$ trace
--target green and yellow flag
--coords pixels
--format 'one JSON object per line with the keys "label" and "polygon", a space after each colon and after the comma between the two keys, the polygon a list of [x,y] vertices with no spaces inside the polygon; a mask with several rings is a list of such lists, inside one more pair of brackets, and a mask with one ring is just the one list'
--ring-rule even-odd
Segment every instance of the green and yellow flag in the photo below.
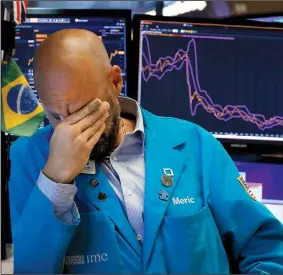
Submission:
{"label": "green and yellow flag", "polygon": [[15,60],[12,57],[7,64],[2,63],[2,77],[1,81],[2,93],[2,131],[19,136],[31,136],[39,127],[44,118],[44,110],[36,96],[30,87],[25,77],[22,73]]}

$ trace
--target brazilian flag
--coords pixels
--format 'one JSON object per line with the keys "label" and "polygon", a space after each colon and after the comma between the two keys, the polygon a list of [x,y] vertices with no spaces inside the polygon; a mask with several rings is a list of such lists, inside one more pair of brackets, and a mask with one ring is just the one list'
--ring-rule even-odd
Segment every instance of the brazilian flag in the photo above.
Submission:
{"label": "brazilian flag", "polygon": [[14,59],[11,57],[8,63],[2,63],[2,77],[1,81],[2,93],[2,131],[19,136],[31,136],[39,127],[44,118],[44,110],[36,96],[30,87],[25,77],[22,73]]}

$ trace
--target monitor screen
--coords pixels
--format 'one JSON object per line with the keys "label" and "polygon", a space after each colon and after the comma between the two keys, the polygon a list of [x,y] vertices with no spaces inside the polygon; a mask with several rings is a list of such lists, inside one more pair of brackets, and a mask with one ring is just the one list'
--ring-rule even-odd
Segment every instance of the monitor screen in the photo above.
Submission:
{"label": "monitor screen", "polygon": [[254,18],[250,18],[249,20],[257,21],[261,22],[274,23],[283,23],[283,15],[281,16],[272,16],[268,17]]}
{"label": "monitor screen", "polygon": [[[112,64],[118,65],[121,68],[123,77],[123,86],[121,96],[127,96],[127,78],[126,73],[127,69],[126,40],[126,18],[113,17],[77,16],[45,16],[45,17],[34,15],[29,15],[24,24],[16,26],[16,50],[15,59],[36,94],[34,87],[33,70],[33,58],[36,49],[47,36],[59,30],[71,28],[79,28],[86,29],[95,33],[101,38],[105,46]],[[48,123],[47,118],[44,123],[44,125]]]}
{"label": "monitor screen", "polygon": [[283,165],[277,164],[258,163],[246,162],[236,162],[235,163],[238,169],[256,197],[258,201],[259,201],[266,205],[273,214],[283,223],[283,169]]}
{"label": "monitor screen", "polygon": [[141,20],[139,22],[139,63],[138,100],[141,106],[157,115],[175,117],[196,123],[212,133],[215,137],[226,140],[243,140],[277,142],[283,141],[283,110],[282,106],[283,98],[283,28],[271,28],[239,26],[234,26],[227,24],[213,24],[167,21]]}

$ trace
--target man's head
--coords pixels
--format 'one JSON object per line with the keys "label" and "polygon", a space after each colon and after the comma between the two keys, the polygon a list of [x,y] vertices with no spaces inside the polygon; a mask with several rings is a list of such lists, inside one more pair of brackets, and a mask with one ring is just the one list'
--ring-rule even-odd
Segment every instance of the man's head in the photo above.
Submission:
{"label": "man's head", "polygon": [[35,86],[46,111],[51,124],[55,127],[59,123],[58,117],[66,117],[80,109],[95,98],[106,101],[110,104],[109,117],[106,122],[106,128],[102,137],[93,150],[91,158],[98,159],[110,153],[114,148],[119,129],[120,109],[118,101],[118,97],[122,88],[122,82],[121,69],[117,66],[111,66],[107,52],[101,40],[93,33],[87,30],[75,29],[69,29],[57,32],[49,36],[38,48],[34,60],[34,72]]}

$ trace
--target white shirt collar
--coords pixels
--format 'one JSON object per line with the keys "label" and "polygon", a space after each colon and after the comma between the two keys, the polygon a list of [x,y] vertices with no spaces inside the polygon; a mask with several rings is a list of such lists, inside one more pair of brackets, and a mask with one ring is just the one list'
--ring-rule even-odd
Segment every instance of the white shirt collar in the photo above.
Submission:
{"label": "white shirt collar", "polygon": [[122,113],[126,113],[136,117],[136,125],[134,131],[133,130],[134,133],[139,131],[142,133],[143,143],[144,141],[144,124],[142,114],[140,107],[136,101],[130,98],[126,97],[119,97],[118,99],[120,104],[121,110]]}

